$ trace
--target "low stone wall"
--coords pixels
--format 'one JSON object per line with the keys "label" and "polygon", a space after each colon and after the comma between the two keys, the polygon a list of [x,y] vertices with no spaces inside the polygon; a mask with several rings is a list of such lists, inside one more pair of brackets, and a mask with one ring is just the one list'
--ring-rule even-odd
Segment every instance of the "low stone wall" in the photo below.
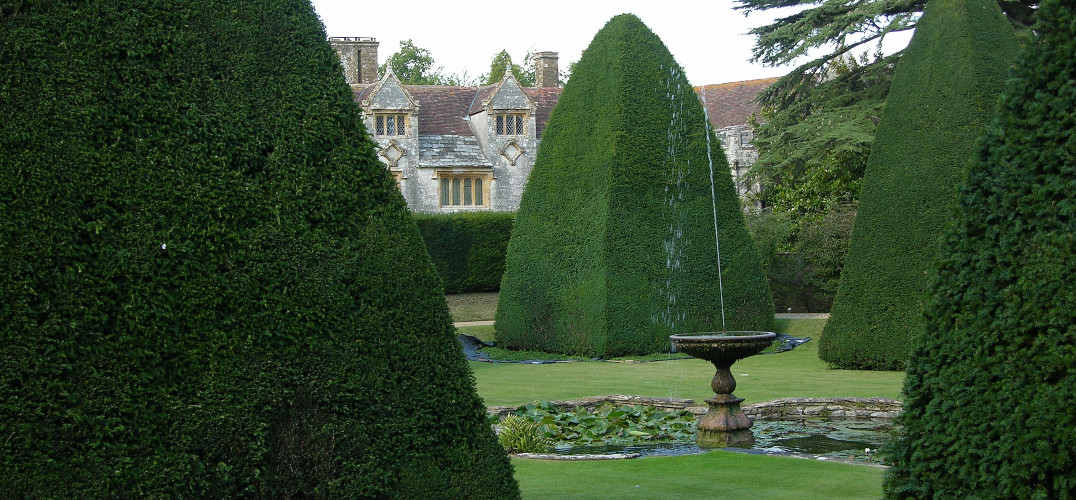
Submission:
{"label": "low stone wall", "polygon": [[[902,401],[885,398],[871,398],[840,397],[836,398],[782,398],[766,402],[743,404],[742,411],[753,419],[769,420],[795,418],[824,417],[853,418],[895,418],[902,410]],[[686,409],[697,415],[705,414],[708,408],[704,403],[698,403],[690,399],[651,397],[613,394],[565,401],[550,401],[553,405],[563,410],[581,407],[591,409],[606,403],[618,405],[634,405],[639,404],[667,409]],[[519,406],[494,406],[487,409],[489,413],[495,414],[502,418],[515,410]]]}
{"label": "low stone wall", "polygon": [[902,410],[902,401],[885,398],[866,398],[841,397],[837,398],[783,398],[760,403],[742,404],[742,411],[753,419],[769,420],[802,417],[876,418],[895,418]]}

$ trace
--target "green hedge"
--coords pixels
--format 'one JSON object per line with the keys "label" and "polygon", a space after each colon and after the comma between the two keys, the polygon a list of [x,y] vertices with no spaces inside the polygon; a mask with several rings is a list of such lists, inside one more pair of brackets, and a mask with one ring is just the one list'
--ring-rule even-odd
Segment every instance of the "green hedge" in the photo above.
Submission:
{"label": "green hedge", "polygon": [[0,3],[0,362],[0,498],[358,498],[518,498],[510,463],[489,428],[467,364],[461,356],[441,287],[408,210],[392,179],[380,164],[318,17],[307,0],[57,1]]}
{"label": "green hedge", "polygon": [[549,120],[528,185],[524,191],[509,247],[496,318],[497,340],[503,347],[591,356],[610,356],[651,353],[669,349],[669,334],[722,329],[708,150],[712,146],[728,330],[769,330],[773,321],[773,303],[757,252],[748,233],[724,155],[705,118],[703,108],[682,71],[661,41],[634,15],[618,15],[597,34],[580,59]]}
{"label": "green hedge", "polygon": [[480,212],[440,215],[416,214],[414,218],[434,265],[442,279],[446,293],[483,292],[498,291],[504,271],[506,251],[515,215],[511,213]]}
{"label": "green hedge", "polygon": [[1076,331],[1076,114],[1076,10],[1070,1],[1046,0],[1039,7],[1036,39],[1027,48],[1003,96],[997,118],[989,128],[961,190],[954,222],[946,232],[925,318],[926,330],[909,362],[904,391],[903,434],[894,445],[885,491],[892,498],[1072,498],[1076,489]]}
{"label": "green hedge", "polygon": [[860,201],[838,290],[819,347],[819,358],[838,367],[861,369],[902,369],[911,351],[915,334],[923,329],[921,312],[928,285],[928,269],[937,253],[938,240],[955,203],[953,193],[974,153],[975,142],[996,107],[997,97],[1018,48],[1015,32],[994,1],[945,0],[930,2],[914,36],[896,68],[891,89],[864,176]]}

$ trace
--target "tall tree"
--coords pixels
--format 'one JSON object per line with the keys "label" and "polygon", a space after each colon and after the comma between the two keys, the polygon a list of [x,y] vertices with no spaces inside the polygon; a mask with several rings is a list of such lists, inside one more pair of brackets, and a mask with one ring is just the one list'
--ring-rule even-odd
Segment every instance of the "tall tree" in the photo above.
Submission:
{"label": "tall tree", "polygon": [[465,85],[467,77],[465,72],[462,76],[446,74],[443,67],[439,66],[435,69],[435,61],[429,50],[416,46],[411,39],[400,42],[400,50],[392,54],[385,63],[379,66],[379,74],[384,75],[390,67],[401,83],[417,85]]}
{"label": "tall tree", "polygon": [[[817,218],[834,204],[855,201],[880,114],[888,94],[893,67],[904,51],[882,57],[877,46],[888,34],[915,29],[926,0],[739,0],[736,8],[746,13],[798,6],[802,10],[749,31],[757,37],[751,60],[775,67],[791,63],[813,52],[822,51],[819,55],[798,66],[761,93],[759,100],[764,109],[763,122],[754,136],[761,154],[750,175],[762,185],[761,201],[776,211],[792,213],[794,226],[800,217]],[[996,0],[1018,33],[1026,34],[1037,0]]]}
{"label": "tall tree", "polygon": [[889,89],[894,57],[882,58],[890,63],[878,64],[878,56],[872,58],[864,54],[858,59],[849,56],[834,61],[826,80],[783,109],[773,106],[765,106],[756,124],[754,143],[761,154],[748,175],[752,182],[763,188],[755,195],[762,204],[775,212],[789,215],[796,229],[820,217],[837,206],[853,203],[858,199],[862,176]]}
{"label": "tall tree", "polygon": [[937,241],[953,208],[955,188],[974,153],[975,143],[992,114],[1018,47],[1014,32],[992,0],[931,0],[904,56],[897,65],[890,94],[868,162],[863,189],[836,298],[819,347],[819,358],[842,368],[901,369],[911,351],[916,334],[922,329],[921,310],[928,283],[927,274],[938,248]]}
{"label": "tall tree", "polygon": [[0,316],[0,498],[518,498],[508,458],[495,439],[455,335],[440,283],[397,185],[380,162],[316,14],[307,0],[57,0],[46,2],[0,2]]}
{"label": "tall tree", "polygon": [[925,317],[926,330],[909,363],[904,388],[903,431],[892,448],[892,466],[884,483],[887,498],[1072,498],[1076,488],[1076,310],[1076,113],[1076,8],[1069,0],[1044,0],[1035,30],[1039,35],[1026,49],[1001,99],[999,112],[983,138],[959,194],[953,221],[945,235]]}
{"label": "tall tree", "polygon": [[[533,65],[523,66],[513,63],[511,57],[506,50],[502,50],[492,58],[489,72],[484,74],[479,78],[483,85],[487,85],[499,82],[504,76],[508,69],[511,68],[513,75],[522,87],[533,87],[535,84],[535,71]],[[529,50],[523,59],[529,63],[532,59],[533,55]]]}

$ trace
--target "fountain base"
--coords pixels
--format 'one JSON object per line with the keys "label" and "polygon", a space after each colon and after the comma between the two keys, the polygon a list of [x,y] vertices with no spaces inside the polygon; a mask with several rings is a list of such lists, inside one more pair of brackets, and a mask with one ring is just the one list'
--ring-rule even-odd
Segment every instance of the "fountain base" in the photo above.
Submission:
{"label": "fountain base", "polygon": [[718,448],[752,448],[756,443],[754,433],[749,429],[728,432],[724,431],[710,431],[699,429],[696,439],[697,444],[701,449]]}
{"label": "fountain base", "polygon": [[715,394],[714,398],[705,400],[709,405],[709,411],[699,419],[697,441],[700,447],[754,446],[754,437],[750,429],[753,423],[751,419],[741,411],[740,404],[744,400],[731,394]]}
{"label": "fountain base", "polygon": [[739,407],[743,400],[732,395],[737,385],[729,367],[736,361],[761,352],[772,343],[777,334],[770,332],[728,332],[724,334],[685,335],[674,335],[669,337],[677,351],[712,362],[716,370],[710,385],[715,394],[713,398],[705,400],[709,405],[709,410],[698,422],[697,444],[701,447],[752,447],[755,441],[750,429],[753,422]]}

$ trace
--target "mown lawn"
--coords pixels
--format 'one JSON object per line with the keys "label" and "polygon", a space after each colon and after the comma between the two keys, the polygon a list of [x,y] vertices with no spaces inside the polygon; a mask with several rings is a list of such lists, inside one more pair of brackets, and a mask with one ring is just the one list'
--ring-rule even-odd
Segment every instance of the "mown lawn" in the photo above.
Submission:
{"label": "mown lawn", "polygon": [[[547,461],[512,458],[516,477],[526,499],[563,498],[677,498],[856,499],[881,497],[883,470],[872,466],[783,457],[714,451],[700,455],[604,461]],[[593,361],[539,365],[471,362],[479,393],[487,405],[524,404],[534,401],[575,399],[588,396],[619,394],[685,398],[701,401],[713,395],[708,385],[715,371],[710,363],[694,359],[638,363]],[[827,397],[848,396],[900,398],[903,372],[868,372],[830,369],[817,358],[817,345],[825,320],[776,320],[775,331],[813,340],[789,352],[756,356],[737,362],[732,368],[738,384],[735,394],[751,403],[786,397]],[[497,297],[484,296],[464,297],[450,303],[457,321],[492,320]],[[460,328],[460,332],[495,341],[493,326]]]}
{"label": "mown lawn", "polygon": [[[622,394],[693,399],[700,402],[713,394],[708,385],[715,371],[711,363],[694,359],[642,363],[612,362],[581,362],[538,365],[469,362],[477,382],[478,391],[488,405],[524,404],[537,400],[561,400],[609,394]],[[810,336],[813,340],[789,352],[751,357],[737,362],[732,369],[737,381],[736,395],[750,403],[788,397],[835,397],[842,396],[899,398],[904,372],[872,372],[831,369],[817,358],[818,337],[826,320],[777,320],[775,330],[795,336]]]}
{"label": "mown lawn", "polygon": [[628,460],[580,461],[548,461],[512,458],[515,475],[525,499],[603,498],[660,499],[820,499],[876,499],[881,497],[883,469],[871,466],[719,451],[712,451],[706,454],[670,457],[652,457]]}

